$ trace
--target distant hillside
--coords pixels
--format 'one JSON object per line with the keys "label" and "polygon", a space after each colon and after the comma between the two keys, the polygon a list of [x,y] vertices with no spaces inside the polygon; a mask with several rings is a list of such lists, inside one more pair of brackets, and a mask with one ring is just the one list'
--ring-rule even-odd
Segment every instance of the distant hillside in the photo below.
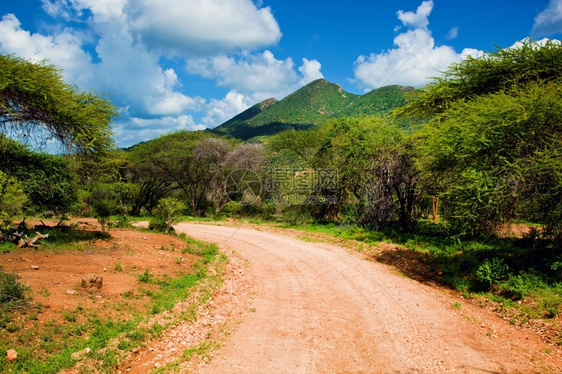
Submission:
{"label": "distant hillside", "polygon": [[246,140],[257,136],[272,135],[288,129],[306,129],[314,127],[330,118],[344,116],[360,116],[384,113],[405,104],[404,93],[412,90],[412,88],[397,86],[389,86],[374,90],[362,96],[345,92],[339,85],[331,83],[324,79],[319,79],[312,82],[279,101],[272,98],[262,101],[214,129],[212,131],[219,134],[227,135]]}
{"label": "distant hillside", "polygon": [[347,106],[359,96],[343,91],[339,85],[333,84],[324,79],[320,79],[310,83],[281,100],[269,99],[257,104],[214,129],[213,131],[220,134],[224,134],[243,139],[248,139],[256,136],[271,135],[291,128],[300,129],[307,129],[315,126]]}
{"label": "distant hillside", "polygon": [[349,107],[344,109],[337,114],[340,116],[361,116],[385,113],[402,106],[406,104],[405,93],[413,91],[414,87],[393,85],[379,88],[371,91],[360,97]]}

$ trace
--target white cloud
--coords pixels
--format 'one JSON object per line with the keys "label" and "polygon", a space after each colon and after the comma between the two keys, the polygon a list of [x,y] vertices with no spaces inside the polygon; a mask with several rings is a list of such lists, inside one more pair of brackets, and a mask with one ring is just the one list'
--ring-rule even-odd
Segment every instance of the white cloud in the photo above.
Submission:
{"label": "white cloud", "polygon": [[7,54],[14,53],[19,57],[38,62],[47,59],[51,63],[63,69],[62,73],[65,80],[71,82],[78,84],[83,83],[88,80],[87,75],[82,68],[91,64],[91,57],[81,49],[82,41],[79,34],[71,30],[67,30],[55,35],[44,35],[37,33],[32,34],[28,31],[22,29],[20,21],[12,14],[5,14],[0,21],[0,52]]}
{"label": "white cloud", "polygon": [[59,17],[69,21],[83,18],[87,12],[83,12],[86,10],[92,13],[92,14],[97,21],[110,18],[117,16],[121,16],[123,13],[123,8],[127,1],[128,0],[42,0],[43,9],[50,15],[55,18]]}
{"label": "white cloud", "polygon": [[412,11],[404,12],[403,10],[399,10],[397,13],[399,19],[403,24],[404,26],[418,28],[427,29],[428,23],[429,25],[428,17],[431,12],[433,8],[433,0],[423,1],[421,5],[417,8],[416,12],[410,12]]}
{"label": "white cloud", "polygon": [[301,86],[323,76],[320,72],[321,65],[318,61],[303,59],[303,65],[298,68],[303,77],[299,77],[295,71],[293,59],[277,60],[271,52],[266,50],[262,53],[252,54],[242,54],[237,58],[225,56],[189,60],[186,67],[191,74],[197,74],[210,79],[216,79],[219,85],[229,87],[243,93],[252,94],[255,99],[260,100],[273,96],[279,99],[285,96]]}
{"label": "white cloud", "polygon": [[540,13],[538,15],[535,19],[531,34],[534,36],[548,36],[560,33],[562,33],[562,0],[551,0],[547,8]]}
{"label": "white cloud", "polygon": [[178,116],[167,116],[159,118],[152,118],[152,119],[132,117],[128,118],[124,121],[118,121],[114,129],[115,137],[119,140],[118,143],[120,147],[128,147],[138,143],[139,141],[153,139],[157,137],[171,132],[183,130],[193,131],[198,130],[202,130],[207,127],[202,124],[197,124],[191,116],[187,115],[180,115]]}
{"label": "white cloud", "polygon": [[254,50],[275,44],[281,39],[281,33],[279,27],[273,16],[270,7],[259,8],[250,0],[185,0],[180,2],[176,0],[130,0],[127,6],[127,10],[132,30],[140,35],[144,43],[152,49],[172,51],[189,56],[206,56],[232,52],[240,49],[245,50]]}
{"label": "white cloud", "polygon": [[213,128],[221,124],[247,109],[252,105],[255,104],[254,100],[242,94],[235,91],[231,91],[221,100],[212,99],[206,107],[207,116],[202,120],[206,128]]}
{"label": "white cloud", "polygon": [[447,33],[446,38],[450,40],[455,39],[458,37],[458,31],[459,31],[458,27],[454,27]]}
{"label": "white cloud", "polygon": [[[81,34],[71,29],[50,35],[34,34],[22,29],[19,20],[12,14],[5,15],[0,22],[0,52],[5,53],[13,53],[22,58],[38,61],[48,59],[50,63],[62,68],[65,81],[86,90],[92,89],[98,92],[107,92],[116,105],[121,106],[126,114],[137,117],[176,116],[190,110],[200,110],[193,100],[180,92],[177,87],[178,78],[172,68],[163,73],[143,46],[136,43],[125,22],[122,13],[115,9],[101,7],[97,22],[93,22],[91,26],[98,39],[94,51],[99,62],[94,63],[91,55],[84,50],[84,41]],[[166,126],[171,121],[162,121],[162,125]],[[66,13],[59,6],[58,12]],[[77,10],[73,8],[68,13]]]}
{"label": "white cloud", "polygon": [[359,56],[355,62],[354,72],[357,83],[364,87],[366,91],[389,84],[409,85],[418,87],[427,84],[432,78],[437,76],[453,62],[457,62],[469,55],[476,57],[481,56],[483,52],[467,48],[459,54],[450,46],[436,46],[431,33],[427,28],[429,24],[428,18],[433,6],[433,1],[425,1],[418,7],[416,12],[409,12],[399,11],[398,16],[402,23],[410,29],[396,36],[394,42],[396,48],[377,54],[373,53],[369,56]]}
{"label": "white cloud", "polygon": [[323,74],[320,72],[321,68],[320,62],[316,60],[309,60],[303,57],[303,64],[298,69],[303,76],[299,84],[304,85],[313,81],[317,79],[323,78]]}

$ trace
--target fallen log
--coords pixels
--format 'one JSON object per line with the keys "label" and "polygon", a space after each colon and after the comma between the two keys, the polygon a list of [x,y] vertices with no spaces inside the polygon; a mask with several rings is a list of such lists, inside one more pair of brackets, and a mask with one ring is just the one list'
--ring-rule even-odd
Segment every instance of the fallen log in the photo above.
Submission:
{"label": "fallen log", "polygon": [[25,236],[25,240],[22,236],[23,234],[18,232],[14,232],[13,236],[14,238],[13,242],[20,248],[31,247],[36,249],[38,248],[40,244],[38,244],[39,240],[46,238],[48,238],[49,234],[42,235],[41,233],[37,232],[36,231],[36,236],[32,238],[27,238],[29,237]]}

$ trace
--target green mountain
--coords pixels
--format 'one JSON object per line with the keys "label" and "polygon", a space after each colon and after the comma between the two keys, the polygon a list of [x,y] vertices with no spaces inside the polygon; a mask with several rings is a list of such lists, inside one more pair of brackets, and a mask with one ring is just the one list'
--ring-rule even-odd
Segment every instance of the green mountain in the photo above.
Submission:
{"label": "green mountain", "polygon": [[386,113],[398,107],[405,105],[408,101],[405,97],[405,93],[413,91],[414,87],[393,85],[379,88],[371,91],[358,98],[354,103],[354,104],[342,110],[339,114],[341,116],[360,116]]}
{"label": "green mountain", "polygon": [[312,82],[279,101],[271,98],[261,102],[241,113],[214,129],[213,132],[246,140],[258,136],[272,135],[288,129],[306,129],[315,127],[330,118],[345,116],[360,116],[384,113],[405,104],[404,93],[413,89],[411,88],[396,86],[389,86],[378,89],[361,96],[346,92],[339,85],[331,83],[324,79],[319,79]]}

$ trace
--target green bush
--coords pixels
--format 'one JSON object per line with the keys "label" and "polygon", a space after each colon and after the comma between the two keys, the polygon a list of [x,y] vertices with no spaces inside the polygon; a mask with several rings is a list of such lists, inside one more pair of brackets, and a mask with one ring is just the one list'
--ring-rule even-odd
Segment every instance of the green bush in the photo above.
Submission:
{"label": "green bush", "polygon": [[0,265],[0,309],[3,311],[8,311],[25,302],[30,288],[26,285],[22,284],[17,281],[17,276],[13,273],[6,273]]}
{"label": "green bush", "polygon": [[507,264],[506,265],[502,259],[494,258],[491,261],[487,259],[485,261],[476,271],[476,279],[479,287],[485,290],[489,290],[493,285],[497,285],[500,281],[506,279],[508,272],[509,268]]}
{"label": "green bush", "polygon": [[[172,226],[180,219],[182,212],[186,209],[186,205],[180,201],[173,197],[169,197],[160,199],[156,208],[155,207],[154,216],[150,221],[149,228],[159,231],[163,231],[168,234],[173,228]],[[163,229],[161,228],[163,223]]]}

